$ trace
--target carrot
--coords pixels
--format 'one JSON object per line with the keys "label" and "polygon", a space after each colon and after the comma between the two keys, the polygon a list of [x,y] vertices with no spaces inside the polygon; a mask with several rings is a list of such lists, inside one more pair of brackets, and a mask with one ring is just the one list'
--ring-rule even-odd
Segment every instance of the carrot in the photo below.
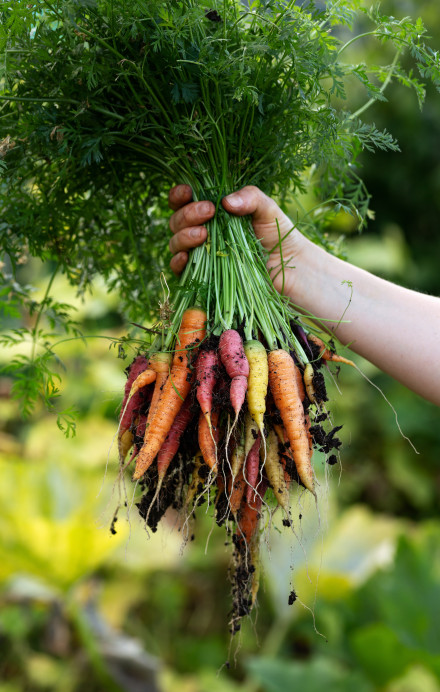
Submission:
{"label": "carrot", "polygon": [[192,418],[191,403],[191,397],[188,397],[185,401],[179,412],[174,420],[169,432],[157,456],[158,478],[158,485],[161,485],[169,465],[177,452],[179,448],[180,441],[184,432]]}
{"label": "carrot", "polygon": [[[146,432],[143,446],[137,458],[133,480],[139,479],[149,467],[158,453],[173,423],[174,419],[178,413],[191,388],[192,376],[190,367],[192,358],[198,345],[204,338],[206,334],[206,313],[198,308],[190,308],[184,313],[177,339],[177,347],[174,353],[171,371],[160,396],[156,408]],[[193,343],[195,348],[188,349]]]}
{"label": "carrot", "polygon": [[149,412],[149,417],[146,421],[148,426],[156,409],[159,398],[162,392],[163,387],[169,375],[172,358],[172,354],[168,352],[156,352],[150,355],[150,368],[155,371],[156,377],[155,386]]}
{"label": "carrot", "polygon": [[244,455],[246,459],[259,433],[258,427],[256,423],[248,411],[245,417],[245,426],[244,449]]}
{"label": "carrot", "polygon": [[218,357],[215,351],[211,350],[204,350],[199,353],[196,364],[197,391],[196,396],[203,414],[205,416],[209,429],[211,429],[211,415],[213,391],[217,380],[218,370]]}
{"label": "carrot", "polygon": [[137,377],[133,383],[129,393],[128,402],[138,390],[148,385],[153,383],[156,379],[156,372],[148,367],[147,369],[140,373]]}
{"label": "carrot", "polygon": [[130,464],[140,451],[141,446],[140,441],[143,440],[146,428],[147,414],[141,411],[138,416],[132,429],[132,431],[134,427],[133,437],[134,447],[130,458],[128,463]]}
{"label": "carrot", "polygon": [[204,465],[201,451],[199,450],[195,456],[194,463],[194,469],[193,467],[191,482],[188,487],[185,500],[185,505],[186,509],[193,501],[196,496],[200,495],[203,491],[204,477],[199,473]]}
{"label": "carrot", "polygon": [[265,463],[265,469],[267,477],[272,488],[279,505],[288,513],[290,509],[289,500],[288,486],[285,479],[284,469],[280,461],[278,449],[279,447],[277,434],[274,430],[270,430],[267,440],[267,453]]}
{"label": "carrot", "polygon": [[127,372],[127,381],[125,385],[123,400],[121,406],[118,434],[118,440],[120,441],[125,432],[130,428],[135,414],[142,402],[142,396],[138,392],[136,397],[130,397],[130,393],[134,382],[141,373],[148,369],[148,360],[143,356],[137,356],[130,365]]}
{"label": "carrot", "polygon": [[121,407],[121,412],[123,412],[129,396],[133,384],[139,374],[148,368],[148,359],[144,356],[138,355],[132,362],[126,371],[127,373],[127,381],[125,385],[124,396]]}
{"label": "carrot", "polygon": [[241,467],[235,477],[231,477],[229,483],[229,508],[233,515],[235,516],[240,507],[246,486],[246,482],[244,478],[243,471],[243,467]]}
{"label": "carrot", "polygon": [[299,395],[302,402],[304,402],[306,394],[305,387],[304,377],[301,373],[301,371],[298,366],[295,369],[296,383],[297,381],[298,391]]}
{"label": "carrot", "polygon": [[298,388],[295,371],[296,366],[290,355],[281,348],[270,352],[268,357],[269,367],[269,382],[274,401],[280,413],[288,438],[299,477],[307,489],[314,494],[314,478],[311,463],[311,456],[305,420],[305,415]]}
{"label": "carrot", "polygon": [[132,446],[134,440],[132,432],[128,429],[129,430],[125,430],[119,438],[118,443],[119,458],[121,463],[125,462],[125,458]]}
{"label": "carrot", "polygon": [[247,483],[246,494],[246,499],[249,503],[257,492],[257,482],[258,480],[260,467],[259,462],[259,457],[261,442],[261,434],[259,433],[246,459],[244,467],[244,476]]}
{"label": "carrot", "polygon": [[139,413],[145,402],[146,398],[150,397],[150,392],[146,387],[149,377],[146,378],[145,383],[133,390],[135,383],[140,381],[144,374],[152,372],[148,368],[148,360],[143,356],[137,356],[130,366],[128,372],[128,378],[125,387],[123,401],[121,407],[120,418],[118,430],[118,451],[120,464],[124,463],[126,455],[132,446],[134,441],[132,430]]}
{"label": "carrot", "polygon": [[[280,462],[284,471],[284,476],[288,489],[292,479],[289,471],[294,468],[296,469],[288,440],[287,435],[283,426],[277,424],[273,424],[273,428],[278,438],[279,444],[278,450]],[[280,450],[280,444],[282,448],[282,453]],[[287,460],[290,463],[288,468]]]}
{"label": "carrot", "polygon": [[219,342],[219,350],[220,358],[231,380],[230,391],[230,401],[235,413],[235,421],[237,419],[245,399],[246,391],[248,386],[249,364],[245,353],[240,335],[236,330],[230,329],[221,334]]}
{"label": "carrot", "polygon": [[323,341],[314,335],[310,333],[308,335],[308,340],[317,346],[322,349],[318,357],[324,360],[334,362],[344,363],[356,368],[356,365],[351,361],[342,356],[338,355],[326,347]]}
{"label": "carrot", "polygon": [[205,463],[216,473],[217,471],[217,447],[219,439],[219,434],[218,421],[219,415],[217,411],[213,411],[211,415],[211,421],[212,425],[210,430],[206,419],[202,411],[200,414],[198,428],[198,436],[199,446]]}
{"label": "carrot", "polygon": [[309,362],[305,367],[304,372],[304,383],[308,398],[311,403],[318,405],[316,398],[315,391],[313,383],[314,371],[312,366]]}
{"label": "carrot", "polygon": [[259,493],[254,495],[254,497],[251,502],[247,502],[244,498],[241,504],[238,514],[238,519],[237,534],[243,537],[248,546],[257,529],[260,517],[260,512],[264,496],[268,486],[267,478],[263,476],[262,484],[261,482]]}
{"label": "carrot", "polygon": [[181,438],[192,417],[191,404],[190,397],[188,397],[174,420],[170,430],[159,452],[157,459],[158,478],[156,488],[147,513],[147,523],[151,509],[159,495],[165,476],[170,464],[178,450]]}
{"label": "carrot", "polygon": [[240,437],[236,442],[235,447],[232,454],[231,465],[231,473],[232,479],[236,477],[240,470],[243,466],[245,458],[245,447],[244,445],[243,430]]}
{"label": "carrot", "polygon": [[263,420],[266,407],[265,402],[267,392],[268,380],[268,366],[266,350],[262,344],[258,341],[253,340],[245,343],[244,348],[249,364],[250,371],[248,381],[247,399],[249,411],[263,438],[264,432]]}

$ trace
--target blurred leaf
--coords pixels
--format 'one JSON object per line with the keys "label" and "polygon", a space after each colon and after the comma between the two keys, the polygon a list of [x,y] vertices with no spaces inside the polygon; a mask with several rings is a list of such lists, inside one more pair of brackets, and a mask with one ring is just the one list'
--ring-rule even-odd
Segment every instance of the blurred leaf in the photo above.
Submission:
{"label": "blurred leaf", "polygon": [[14,640],[24,639],[28,635],[32,628],[34,623],[33,623],[29,613],[19,606],[11,605],[2,606],[0,613],[0,633],[9,637]]}
{"label": "blurred leaf", "polygon": [[386,692],[440,692],[440,684],[429,670],[419,665],[414,665],[409,668],[402,677],[397,680],[391,682],[386,688]]}
{"label": "blurred leaf", "polygon": [[307,662],[288,662],[277,659],[253,658],[246,663],[251,674],[262,687],[265,692],[285,692],[289,690],[305,690],[309,692],[322,692],[325,688],[325,692],[369,692],[373,690],[369,682],[363,677],[361,673],[349,671],[336,661],[329,658],[317,658]]}
{"label": "blurred leaf", "polygon": [[180,692],[238,692],[244,689],[242,685],[234,682],[230,679],[228,679],[225,672],[218,673],[217,671],[204,667],[198,670],[197,675],[180,675],[168,669],[163,672],[160,676],[160,686],[161,692],[174,692],[177,690]]}
{"label": "blurred leaf", "polygon": [[400,674],[410,663],[414,662],[414,655],[399,640],[397,636],[386,624],[372,624],[355,632],[351,639],[352,648],[360,664],[368,676],[376,685],[381,686]]}
{"label": "blurred leaf", "polygon": [[2,482],[0,489],[0,500],[2,508],[0,519],[0,528],[3,538],[0,548],[0,580],[4,580],[17,572],[32,575],[53,586],[64,589],[105,561],[123,539],[122,532],[119,537],[110,537],[109,531],[96,527],[96,485],[85,476],[75,475],[59,468],[43,464],[0,463]]}
{"label": "blurred leaf", "polygon": [[374,601],[374,608],[377,619],[386,623],[404,645],[412,648],[425,650],[433,655],[440,655],[440,629],[438,625],[440,621],[440,525],[432,523],[425,526],[415,538],[410,539],[404,536],[399,539],[394,568],[374,575],[365,587],[358,595],[357,599],[365,599],[371,605]]}

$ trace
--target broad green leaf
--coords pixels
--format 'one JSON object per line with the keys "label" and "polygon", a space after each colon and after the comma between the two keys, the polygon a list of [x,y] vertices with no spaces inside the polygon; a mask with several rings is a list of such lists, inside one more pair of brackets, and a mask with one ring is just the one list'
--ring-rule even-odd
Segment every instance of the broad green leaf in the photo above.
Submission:
{"label": "broad green leaf", "polygon": [[358,672],[351,671],[336,661],[330,658],[316,658],[307,662],[299,662],[285,661],[278,659],[259,658],[250,659],[247,663],[247,667],[253,677],[261,685],[263,692],[287,692],[291,690],[303,690],[309,692],[354,692],[372,692],[374,687]]}

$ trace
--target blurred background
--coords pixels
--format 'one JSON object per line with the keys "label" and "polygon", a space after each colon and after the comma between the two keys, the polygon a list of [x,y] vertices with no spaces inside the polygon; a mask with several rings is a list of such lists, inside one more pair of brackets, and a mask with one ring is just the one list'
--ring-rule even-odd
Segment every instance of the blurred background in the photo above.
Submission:
{"label": "blurred background", "polygon": [[[315,462],[321,486],[319,509],[311,501],[293,499],[295,535],[274,519],[263,554],[263,578],[256,610],[231,643],[227,625],[231,600],[228,573],[230,554],[222,529],[212,530],[212,516],[201,514],[193,528],[196,539],[184,548],[172,515],[155,535],[147,536],[132,505],[131,486],[126,495],[117,485],[114,434],[130,351],[125,361],[102,335],[118,338],[126,333],[125,317],[118,312],[118,299],[97,282],[94,293],[80,300],[60,276],[51,288],[59,301],[76,305],[76,318],[88,340],[65,340],[54,348],[60,363],[62,406],[78,409],[77,435],[66,439],[56,425],[56,418],[40,407],[24,422],[10,394],[12,381],[0,378],[0,692],[153,691],[212,692],[279,692],[289,689],[340,691],[440,692],[440,444],[439,411],[358,357],[355,362],[395,407],[402,429],[419,453],[399,434],[393,410],[374,386],[356,372],[342,371],[329,389],[335,425],[343,425],[341,464],[328,469],[318,455]],[[361,236],[354,230],[349,219],[340,216],[331,232],[344,234],[348,260],[386,278],[421,291],[440,296],[440,95],[431,89],[422,113],[413,94],[397,85],[387,92],[389,102],[374,105],[367,117],[396,136],[403,152],[364,156],[361,164],[376,216]],[[391,15],[422,15],[435,47],[440,45],[440,19],[437,0],[401,0],[382,4]],[[54,268],[31,259],[23,262],[20,279],[38,286],[37,300],[43,297]],[[380,45],[356,43],[356,60],[380,61]],[[120,513],[114,536],[109,532],[113,513],[121,498],[129,506]],[[299,597],[293,606],[287,606],[292,587]],[[13,329],[19,321],[11,315],[4,327]],[[2,351],[0,361],[10,358],[12,350]]]}

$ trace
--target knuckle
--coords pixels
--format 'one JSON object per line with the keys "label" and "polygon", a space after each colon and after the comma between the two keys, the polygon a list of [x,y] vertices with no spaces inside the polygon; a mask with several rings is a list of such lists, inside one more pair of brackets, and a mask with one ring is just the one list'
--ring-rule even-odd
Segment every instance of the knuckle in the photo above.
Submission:
{"label": "knuckle", "polygon": [[169,248],[170,252],[174,255],[176,252],[175,242],[175,238],[174,236],[170,239],[169,244]]}
{"label": "knuckle", "polygon": [[192,212],[191,205],[187,205],[182,208],[182,217],[185,222],[189,222],[191,220]]}

